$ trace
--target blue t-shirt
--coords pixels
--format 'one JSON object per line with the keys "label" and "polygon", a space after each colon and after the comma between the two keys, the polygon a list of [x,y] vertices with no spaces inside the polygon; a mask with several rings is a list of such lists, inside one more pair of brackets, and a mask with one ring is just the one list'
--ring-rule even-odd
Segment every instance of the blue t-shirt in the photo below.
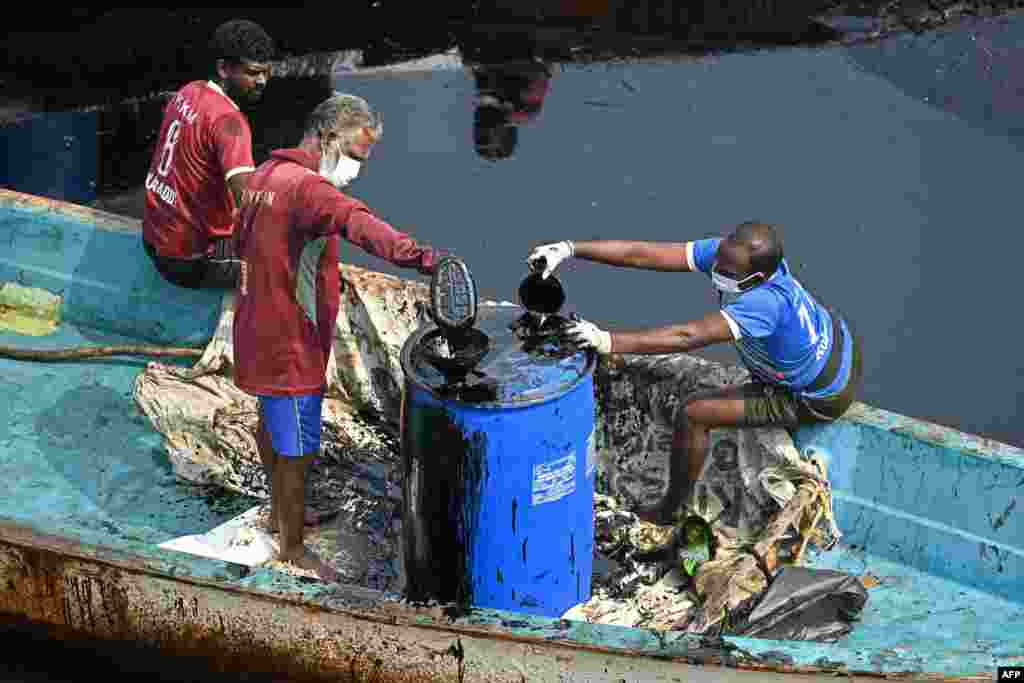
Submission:
{"label": "blue t-shirt", "polygon": [[[736,348],[741,360],[755,378],[763,382],[782,385],[808,398],[822,398],[832,396],[842,391],[848,382],[852,361],[852,341],[845,321],[841,321],[844,338],[839,372],[831,385],[815,392],[806,391],[825,367],[833,350],[832,320],[829,311],[811,296],[791,273],[784,259],[782,264],[767,282],[751,290],[738,294],[720,292],[720,305],[734,336]],[[687,253],[690,267],[710,276],[722,238],[696,240]]]}

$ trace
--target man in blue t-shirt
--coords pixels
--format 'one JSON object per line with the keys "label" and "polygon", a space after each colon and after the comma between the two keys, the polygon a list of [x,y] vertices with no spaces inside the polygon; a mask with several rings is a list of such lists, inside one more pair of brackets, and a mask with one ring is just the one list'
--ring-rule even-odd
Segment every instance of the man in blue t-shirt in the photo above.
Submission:
{"label": "man in blue t-shirt", "polygon": [[789,271],[778,234],[769,224],[746,221],[726,237],[679,243],[661,243],[610,240],[546,244],[535,248],[526,261],[548,277],[565,258],[574,257],[616,266],[661,271],[705,273],[719,292],[721,310],[690,323],[632,332],[604,330],[583,320],[567,328],[567,336],[581,346],[603,353],[655,354],[689,352],[715,343],[733,342],[741,360],[751,374],[751,383],[686,395],[676,416],[667,496],[655,509],[639,511],[639,516],[655,523],[667,523],[687,499],[703,468],[709,442],[708,430],[721,427],[794,427],[805,423],[834,420],[843,415],[852,403],[861,382],[861,343],[842,316],[813,297]]}

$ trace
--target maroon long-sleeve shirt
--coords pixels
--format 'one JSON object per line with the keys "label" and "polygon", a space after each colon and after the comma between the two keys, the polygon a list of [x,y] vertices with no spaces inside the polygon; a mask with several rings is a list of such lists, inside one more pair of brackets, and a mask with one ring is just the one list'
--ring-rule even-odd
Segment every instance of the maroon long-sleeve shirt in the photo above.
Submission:
{"label": "maroon long-sleeve shirt", "polygon": [[233,329],[235,384],[242,390],[253,395],[281,396],[313,393],[322,390],[341,298],[341,285],[338,267],[341,237],[390,263],[429,275],[440,254],[374,216],[365,204],[337,190],[317,172],[321,159],[303,149],[275,150],[250,178],[243,195],[235,238],[242,269],[237,290],[237,306]]}

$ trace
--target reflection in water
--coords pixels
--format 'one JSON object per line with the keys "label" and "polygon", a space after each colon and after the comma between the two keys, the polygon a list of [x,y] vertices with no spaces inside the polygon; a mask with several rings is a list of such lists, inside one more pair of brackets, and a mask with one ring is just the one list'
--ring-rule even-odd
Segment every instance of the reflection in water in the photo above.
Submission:
{"label": "reflection in water", "polygon": [[503,159],[512,155],[518,142],[518,127],[535,119],[541,110],[545,98],[549,91],[552,74],[551,68],[538,59],[523,64],[483,65],[472,67],[477,91],[476,108],[474,118],[474,142],[477,153],[483,158],[491,160]]}
{"label": "reflection in water", "polygon": [[476,152],[482,158],[492,161],[512,157],[519,140],[519,127],[537,120],[548,94],[553,73],[549,60],[563,56],[562,49],[551,46],[540,39],[537,33],[515,30],[496,33],[468,30],[458,37],[458,47],[473,79],[475,90],[473,128],[473,139]]}

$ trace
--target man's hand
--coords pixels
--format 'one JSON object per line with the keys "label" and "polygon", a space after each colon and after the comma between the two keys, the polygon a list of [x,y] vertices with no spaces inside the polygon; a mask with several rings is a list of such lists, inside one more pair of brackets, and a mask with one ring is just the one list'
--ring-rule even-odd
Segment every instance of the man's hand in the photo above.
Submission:
{"label": "man's hand", "polygon": [[564,241],[556,243],[547,244],[536,247],[527,258],[527,262],[532,270],[543,270],[541,279],[545,279],[551,275],[562,261],[574,255],[575,251],[572,242]]}
{"label": "man's hand", "polygon": [[612,342],[610,333],[585,320],[581,320],[569,325],[565,331],[565,336],[579,347],[592,349],[603,355],[611,353]]}
{"label": "man's hand", "polygon": [[432,247],[433,254],[430,266],[422,266],[417,269],[422,275],[433,276],[436,271],[439,264],[443,259],[450,256],[454,256],[454,254],[448,250],[435,247]]}

